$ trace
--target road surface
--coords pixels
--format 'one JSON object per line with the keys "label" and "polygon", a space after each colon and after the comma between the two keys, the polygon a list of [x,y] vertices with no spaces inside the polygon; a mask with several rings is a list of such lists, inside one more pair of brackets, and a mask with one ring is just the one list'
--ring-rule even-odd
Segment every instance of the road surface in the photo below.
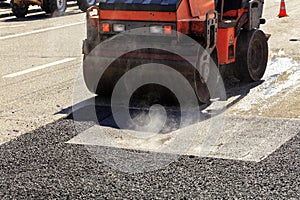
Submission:
{"label": "road surface", "polygon": [[[0,18],[0,56],[1,60],[0,83],[1,96],[0,119],[0,164],[0,196],[4,199],[29,199],[46,198],[73,199],[81,198],[90,199],[135,198],[139,199],[160,198],[188,199],[243,198],[299,199],[300,173],[300,134],[300,71],[299,56],[300,41],[289,41],[300,37],[299,31],[296,21],[300,16],[297,10],[298,4],[297,0],[290,0],[286,2],[288,18],[278,19],[279,2],[271,0],[265,3],[266,8],[264,14],[268,24],[261,26],[264,31],[273,34],[269,41],[270,49],[270,58],[267,72],[262,82],[245,85],[236,84],[230,87],[226,104],[227,110],[214,117],[168,133],[145,143],[143,139],[132,140],[121,134],[125,131],[117,128],[109,108],[96,105],[96,112],[100,125],[100,135],[94,135],[93,128],[97,125],[90,115],[85,115],[94,99],[89,97],[78,105],[74,103],[74,89],[81,72],[82,57],[81,50],[82,41],[85,37],[85,14],[75,8],[69,11],[65,16],[53,18],[42,13],[31,14],[25,19],[17,19],[10,17]],[[183,137],[184,141],[190,141],[183,135],[188,135],[196,132],[198,137],[178,154],[157,148],[157,141],[162,145],[171,143],[176,137]],[[201,111],[208,114],[214,111],[214,107],[209,107]],[[217,131],[212,136],[207,134],[206,128]],[[209,138],[206,143],[200,138]],[[149,160],[157,162],[148,164]]]}

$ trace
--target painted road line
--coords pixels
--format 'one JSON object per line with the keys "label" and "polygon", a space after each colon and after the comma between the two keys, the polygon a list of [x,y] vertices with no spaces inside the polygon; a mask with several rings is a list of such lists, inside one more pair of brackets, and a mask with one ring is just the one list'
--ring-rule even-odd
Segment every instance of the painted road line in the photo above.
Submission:
{"label": "painted road line", "polygon": [[75,23],[69,24],[53,27],[46,28],[32,31],[23,33],[21,33],[10,35],[0,37],[0,40],[2,40],[14,38],[18,37],[25,36],[33,34],[40,33],[48,31],[50,31],[54,30],[68,27],[78,25],[86,23],[84,22],[77,22]]}
{"label": "painted road line", "polygon": [[21,25],[10,25],[0,26],[0,29],[7,28],[13,28],[20,27],[24,27],[27,25],[23,24],[19,24]]}
{"label": "painted road line", "polygon": [[3,78],[11,78],[22,75],[33,72],[39,70],[54,66],[64,63],[72,61],[76,59],[77,58],[67,58],[62,60],[61,60],[46,64],[39,66],[38,66],[31,68],[25,70],[10,74],[3,76]]}

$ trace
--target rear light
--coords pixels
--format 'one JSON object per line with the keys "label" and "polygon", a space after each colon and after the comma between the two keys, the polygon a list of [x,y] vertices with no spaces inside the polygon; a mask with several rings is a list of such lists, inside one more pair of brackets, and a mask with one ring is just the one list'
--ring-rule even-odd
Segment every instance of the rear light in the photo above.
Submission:
{"label": "rear light", "polygon": [[172,34],[172,26],[170,25],[165,25],[164,28],[164,34]]}
{"label": "rear light", "polygon": [[162,35],[163,31],[163,27],[159,25],[151,25],[150,28],[150,33],[159,34],[161,33]]}
{"label": "rear light", "polygon": [[173,28],[172,25],[150,25],[150,33],[157,34],[164,34],[171,35],[172,33]]}
{"label": "rear light", "polygon": [[108,23],[103,23],[102,26],[102,31],[105,32],[110,32],[110,24]]}
{"label": "rear light", "polygon": [[124,32],[125,30],[125,25],[123,24],[113,24],[113,31],[116,32]]}

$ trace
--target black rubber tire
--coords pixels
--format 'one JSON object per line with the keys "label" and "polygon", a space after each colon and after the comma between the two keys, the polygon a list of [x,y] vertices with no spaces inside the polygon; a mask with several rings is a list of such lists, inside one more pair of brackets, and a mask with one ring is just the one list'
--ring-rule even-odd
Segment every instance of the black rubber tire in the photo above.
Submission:
{"label": "black rubber tire", "polygon": [[[196,69],[195,68],[194,75],[194,81],[193,79],[194,89],[196,94],[199,102],[202,103],[207,103],[209,102],[211,97],[210,92],[206,83],[206,81],[213,82],[219,80],[213,80],[209,81],[210,80],[204,80]],[[208,79],[213,79],[216,77],[212,77],[210,69],[210,67],[214,67],[216,66],[218,69],[218,56],[217,49],[216,49],[212,52],[211,57],[211,58],[214,63],[211,63],[208,69],[206,69],[208,74]],[[201,63],[197,63],[197,67],[199,67]],[[200,60],[200,59],[201,58],[197,59]],[[211,66],[214,65],[216,65],[215,66]],[[201,72],[204,73],[206,72]],[[217,81],[216,84],[217,86]]]}
{"label": "black rubber tire", "polygon": [[48,1],[44,1],[44,3],[41,7],[43,11],[44,11],[48,14],[51,13],[50,5],[49,5]]}
{"label": "black rubber tire", "polygon": [[237,41],[236,60],[234,72],[235,76],[243,82],[254,82],[260,80],[263,76],[265,72],[267,64],[268,58],[268,46],[266,37],[262,30],[257,30],[249,31],[243,30],[240,34]]}
{"label": "black rubber tire", "polygon": [[26,6],[23,8],[22,9],[19,5],[15,4],[13,0],[11,0],[11,6],[13,14],[18,18],[23,18],[27,15],[28,11],[28,6]]}
{"label": "black rubber tire", "polygon": [[77,4],[80,10],[83,10],[81,11],[86,12],[88,8],[96,4],[96,0],[77,0]]}
{"label": "black rubber tire", "polygon": [[65,11],[67,7],[67,1],[65,0],[47,0],[48,5],[50,9],[50,12],[54,15],[58,16],[62,15]]}

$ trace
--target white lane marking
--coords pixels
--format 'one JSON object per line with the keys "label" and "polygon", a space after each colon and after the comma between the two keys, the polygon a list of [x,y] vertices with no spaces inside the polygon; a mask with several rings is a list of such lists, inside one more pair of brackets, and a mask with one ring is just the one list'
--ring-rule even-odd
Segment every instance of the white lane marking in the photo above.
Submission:
{"label": "white lane marking", "polygon": [[32,31],[21,33],[10,35],[0,37],[0,40],[2,40],[14,38],[28,35],[44,32],[58,29],[68,27],[77,25],[86,23],[84,22],[77,22],[75,23],[69,24],[53,27],[46,28]]}
{"label": "white lane marking", "polygon": [[5,28],[13,28],[20,27],[24,27],[27,25],[21,24],[19,25],[12,25],[4,26],[0,26],[0,29]]}
{"label": "white lane marking", "polygon": [[50,67],[64,63],[72,61],[76,59],[77,58],[65,58],[67,59],[60,60],[50,63],[39,66],[38,66],[31,68],[25,70],[10,74],[3,76],[3,78],[11,78],[22,75],[32,72],[46,68]]}

